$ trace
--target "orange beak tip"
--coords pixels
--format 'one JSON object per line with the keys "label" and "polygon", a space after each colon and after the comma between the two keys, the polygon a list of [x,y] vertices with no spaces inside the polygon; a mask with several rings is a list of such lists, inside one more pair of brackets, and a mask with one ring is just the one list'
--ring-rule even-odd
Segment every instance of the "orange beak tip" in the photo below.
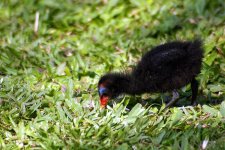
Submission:
{"label": "orange beak tip", "polygon": [[103,105],[100,105],[101,110],[102,109],[105,109],[107,107]]}

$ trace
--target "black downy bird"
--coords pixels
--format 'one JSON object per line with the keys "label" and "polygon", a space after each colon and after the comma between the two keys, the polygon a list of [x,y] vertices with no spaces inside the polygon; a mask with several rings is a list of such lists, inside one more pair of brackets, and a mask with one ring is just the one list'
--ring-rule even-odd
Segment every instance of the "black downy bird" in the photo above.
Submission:
{"label": "black downy bird", "polygon": [[198,83],[195,78],[200,72],[203,55],[202,43],[199,39],[194,41],[185,42],[177,41],[163,44],[155,47],[144,55],[140,61],[131,73],[109,73],[101,77],[98,84],[98,91],[99,93],[101,106],[104,107],[107,105],[108,100],[112,99],[116,97],[121,94],[128,94],[133,95],[146,93],[163,92],[168,92],[173,91],[173,95],[172,99],[166,106],[166,108],[174,104],[178,99],[179,94],[175,91],[178,89],[190,83],[191,83],[192,97],[191,103],[194,104],[195,103],[198,91]]}

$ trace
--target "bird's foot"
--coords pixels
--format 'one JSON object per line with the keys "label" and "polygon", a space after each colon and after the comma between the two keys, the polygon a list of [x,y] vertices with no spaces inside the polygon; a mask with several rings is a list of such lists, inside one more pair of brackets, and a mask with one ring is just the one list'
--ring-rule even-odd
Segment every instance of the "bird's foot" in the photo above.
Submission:
{"label": "bird's foot", "polygon": [[165,108],[166,109],[170,107],[174,104],[179,100],[178,97],[179,99],[179,94],[176,89],[175,91],[174,89],[173,94],[173,96],[170,102],[168,103],[167,104]]}
{"label": "bird's foot", "polygon": [[190,104],[193,106],[197,106],[199,104],[195,101],[192,103]]}

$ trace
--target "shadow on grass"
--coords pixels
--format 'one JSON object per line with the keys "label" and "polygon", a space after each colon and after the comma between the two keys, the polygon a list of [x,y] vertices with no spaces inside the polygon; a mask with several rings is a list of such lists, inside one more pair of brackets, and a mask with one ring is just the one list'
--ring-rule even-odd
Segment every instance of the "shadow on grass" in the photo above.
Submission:
{"label": "shadow on grass", "polygon": [[[139,103],[146,107],[151,106],[153,106],[159,108],[163,105],[163,103],[167,104],[172,98],[173,97],[169,94],[168,93],[164,94],[159,94],[159,97],[158,97],[154,99],[152,98],[142,99],[141,96],[131,96],[130,99],[129,103],[127,106],[128,109],[132,109],[137,103]],[[201,94],[198,95],[196,102],[197,100],[197,104],[204,105],[216,105],[221,103],[224,99],[224,97],[223,96],[217,97],[212,97],[208,95],[208,96]],[[173,105],[172,107],[192,106],[191,103],[191,92],[187,92],[184,94],[180,94],[180,96],[178,102]],[[118,99],[117,102],[119,101]]]}

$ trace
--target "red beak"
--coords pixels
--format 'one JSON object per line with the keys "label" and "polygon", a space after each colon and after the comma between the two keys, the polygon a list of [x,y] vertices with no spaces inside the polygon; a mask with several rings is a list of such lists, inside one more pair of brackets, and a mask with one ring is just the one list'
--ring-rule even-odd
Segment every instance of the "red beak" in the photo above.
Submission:
{"label": "red beak", "polygon": [[102,108],[105,108],[108,102],[108,99],[110,99],[106,96],[101,96],[100,99],[100,103]]}

